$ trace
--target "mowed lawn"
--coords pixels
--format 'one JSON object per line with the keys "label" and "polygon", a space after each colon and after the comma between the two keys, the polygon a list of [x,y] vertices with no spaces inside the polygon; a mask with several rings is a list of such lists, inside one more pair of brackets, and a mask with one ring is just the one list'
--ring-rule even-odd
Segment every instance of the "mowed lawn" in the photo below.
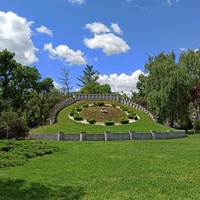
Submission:
{"label": "mowed lawn", "polygon": [[60,150],[52,154],[31,159],[23,166],[0,168],[0,200],[29,200],[52,200],[64,200],[65,199],[70,200],[81,199],[88,200],[95,199],[100,200],[111,199],[115,200],[120,199],[124,200],[128,199],[157,200],[183,200],[200,199],[200,134],[196,134],[180,139],[163,140],[127,141],[89,142],[71,142],[47,141],[47,143],[57,146]]}

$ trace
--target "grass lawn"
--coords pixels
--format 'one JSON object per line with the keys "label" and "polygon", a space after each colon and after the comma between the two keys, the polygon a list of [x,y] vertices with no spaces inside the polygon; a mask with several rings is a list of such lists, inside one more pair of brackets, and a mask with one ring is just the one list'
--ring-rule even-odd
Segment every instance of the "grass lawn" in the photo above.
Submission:
{"label": "grass lawn", "polygon": [[155,200],[182,200],[199,199],[200,195],[200,161],[199,157],[200,153],[200,134],[195,134],[181,139],[138,141],[120,141],[98,142],[70,142],[46,141],[50,146],[54,146],[60,149],[52,154],[30,159],[25,165],[21,166],[2,168],[0,170],[0,200],[25,200],[29,199],[34,200],[73,200],[77,199],[90,200],[96,199],[99,200],[111,199],[116,200],[120,199],[124,200],[128,199]]}
{"label": "grass lawn", "polygon": [[[30,133],[57,133],[61,131],[61,132],[68,133],[80,133],[81,131],[85,131],[88,133],[104,133],[104,131],[109,131],[113,133],[121,133],[130,131],[141,132],[149,132],[150,130],[154,130],[158,132],[162,132],[162,131],[166,132],[169,129],[174,130],[170,128],[162,125],[155,122],[145,113],[144,112],[134,108],[130,107],[128,108],[132,111],[138,115],[140,119],[133,123],[122,125],[106,126],[85,124],[78,122],[69,119],[68,115],[72,109],[76,106],[78,106],[89,102],[87,101],[79,101],[67,107],[60,111],[60,112],[57,119],[58,122],[52,125],[44,126],[34,129],[31,130]],[[110,104],[114,103],[117,106],[125,106],[125,105],[115,101],[103,101],[106,103],[110,103]],[[115,114],[113,114],[114,118]],[[94,101],[90,102],[93,103]],[[91,114],[93,117],[92,113]]]}

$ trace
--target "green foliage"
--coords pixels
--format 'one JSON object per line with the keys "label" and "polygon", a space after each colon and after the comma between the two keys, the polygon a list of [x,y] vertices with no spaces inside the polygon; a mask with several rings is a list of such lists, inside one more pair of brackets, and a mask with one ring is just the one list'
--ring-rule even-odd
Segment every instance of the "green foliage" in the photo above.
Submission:
{"label": "green foliage", "polygon": [[120,118],[119,120],[121,124],[128,124],[129,122],[130,121],[126,118]]}
{"label": "green foliage", "polygon": [[53,152],[58,150],[58,148],[54,146],[49,145],[45,142],[31,141],[19,140],[21,141],[13,140],[4,140],[0,141],[0,168],[12,166],[24,165],[30,158],[34,158],[38,156],[41,156],[53,153]]}
{"label": "green foliage", "polygon": [[138,118],[136,114],[132,112],[131,111],[128,115],[128,119],[131,119],[138,120]]}
{"label": "green foliage", "polygon": [[83,119],[83,117],[82,116],[78,114],[74,114],[73,116],[75,120],[80,121],[84,120]]}
{"label": "green foliage", "polygon": [[87,108],[89,106],[88,103],[86,103],[82,104],[83,109],[84,108]]}
{"label": "green foliage", "polygon": [[91,124],[93,124],[97,121],[93,118],[88,118],[87,121],[88,122]]}
{"label": "green foliage", "polygon": [[110,126],[114,125],[114,120],[107,120],[104,122],[106,126]]}
{"label": "green foliage", "polygon": [[180,120],[179,119],[179,123],[180,129],[186,130],[186,131],[193,128],[193,125],[191,120],[189,116],[187,114],[186,116],[182,116]]}
{"label": "green foliage", "polygon": [[103,102],[97,102],[97,105],[100,106],[104,106],[106,104]]}
{"label": "green foliage", "polygon": [[199,118],[194,121],[194,126],[193,124],[195,131],[200,131],[200,119]]}
{"label": "green foliage", "polygon": [[163,120],[169,119],[171,128],[173,125],[174,120],[178,120],[178,116],[184,115],[187,111],[187,107],[189,103],[189,86],[188,82],[190,81],[190,77],[188,73],[187,74],[187,69],[184,65],[175,63],[175,54],[172,52],[168,54],[164,54],[163,52],[155,56],[150,56],[147,64],[146,62],[145,68],[148,73],[148,76],[146,80],[146,92],[148,105],[151,110],[155,111],[162,121]]}

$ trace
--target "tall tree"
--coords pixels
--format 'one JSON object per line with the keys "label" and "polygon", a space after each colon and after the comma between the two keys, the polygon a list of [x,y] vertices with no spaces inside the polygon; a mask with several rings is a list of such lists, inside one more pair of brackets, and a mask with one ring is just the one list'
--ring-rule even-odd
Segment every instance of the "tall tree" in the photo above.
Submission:
{"label": "tall tree", "polygon": [[187,68],[180,64],[175,64],[175,55],[173,52],[166,54],[162,52],[155,56],[150,56],[148,61],[145,66],[145,68],[148,73],[146,88],[148,106],[157,113],[159,117],[162,121],[168,119],[172,128],[175,119],[176,120],[182,115],[187,115],[187,110],[189,95],[188,81],[190,77],[187,72]]}
{"label": "tall tree", "polygon": [[65,86],[63,87],[66,91],[67,97],[69,97],[70,93],[70,92],[72,89],[72,87],[70,86],[72,83],[72,78],[70,76],[70,69],[67,69],[66,67],[62,67],[64,68],[61,68],[60,75],[61,76],[57,78],[61,81],[59,82]]}
{"label": "tall tree", "polygon": [[8,100],[10,98],[10,94],[12,94],[11,87],[12,86],[10,86],[14,70],[16,69],[18,64],[17,63],[14,59],[15,54],[10,52],[6,49],[0,52],[0,81],[1,97],[3,100],[4,101]]}
{"label": "tall tree", "polygon": [[85,69],[83,71],[83,76],[80,76],[77,78],[80,83],[76,84],[81,88],[80,92],[84,93],[88,93],[93,94],[98,93],[99,85],[98,80],[99,76],[99,72],[97,70],[93,70],[93,66],[86,65]]}

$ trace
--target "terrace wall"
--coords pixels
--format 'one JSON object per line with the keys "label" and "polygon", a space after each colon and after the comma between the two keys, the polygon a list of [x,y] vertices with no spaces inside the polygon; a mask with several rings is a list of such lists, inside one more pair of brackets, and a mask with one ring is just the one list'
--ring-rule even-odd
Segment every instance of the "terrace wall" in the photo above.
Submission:
{"label": "terrace wall", "polygon": [[177,132],[170,131],[164,132],[160,132],[152,131],[148,133],[137,133],[133,131],[128,132],[130,133],[114,133],[106,132],[102,134],[87,134],[86,132],[82,132],[79,134],[66,134],[62,132],[55,134],[29,134],[28,137],[30,139],[42,139],[49,140],[68,141],[108,141],[127,140],[148,140],[155,139],[153,140],[160,139],[165,139],[182,138],[186,136],[185,131]]}

